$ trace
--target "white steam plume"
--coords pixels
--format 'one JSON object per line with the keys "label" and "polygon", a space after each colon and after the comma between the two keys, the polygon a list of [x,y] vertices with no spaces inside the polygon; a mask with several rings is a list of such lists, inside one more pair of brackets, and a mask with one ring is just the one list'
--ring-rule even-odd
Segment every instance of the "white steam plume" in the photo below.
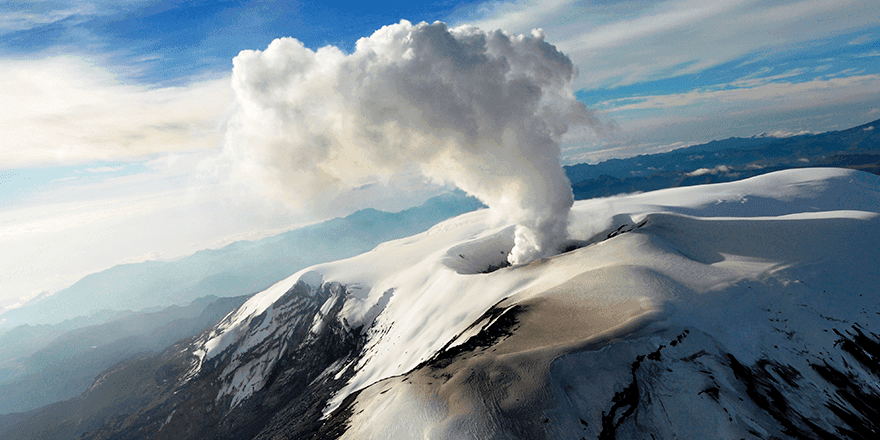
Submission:
{"label": "white steam plume", "polygon": [[381,29],[357,42],[354,53],[346,54],[331,45],[312,52],[293,38],[276,39],[263,51],[242,51],[235,59],[232,80],[238,108],[227,133],[226,150],[239,165],[242,175],[262,177],[258,185],[293,204],[303,207],[379,179],[415,169],[438,182],[450,182],[480,200],[516,226],[515,245],[508,258],[511,263],[520,264],[558,252],[566,237],[569,210],[573,202],[570,184],[558,162],[560,137],[573,125],[597,125],[595,118],[573,95],[570,86],[577,73],[571,61],[546,41],[541,31],[515,36],[499,31],[487,32],[471,27],[448,28],[443,22],[412,24],[404,21]]}

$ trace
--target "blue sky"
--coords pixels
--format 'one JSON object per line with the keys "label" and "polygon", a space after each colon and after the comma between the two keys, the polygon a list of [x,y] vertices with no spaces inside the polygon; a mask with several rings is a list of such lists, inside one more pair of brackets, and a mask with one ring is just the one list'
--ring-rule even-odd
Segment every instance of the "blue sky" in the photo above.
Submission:
{"label": "blue sky", "polygon": [[5,16],[3,55],[11,57],[31,57],[35,55],[72,54],[98,58],[125,71],[126,80],[156,85],[184,84],[196,78],[225,75],[232,68],[231,59],[243,49],[262,49],[277,37],[293,36],[312,48],[333,45],[350,50],[357,39],[369,35],[381,26],[409,17],[411,21],[431,21],[444,19],[467,4],[447,1],[418,3],[399,1],[378,4],[367,2],[321,2],[220,0],[216,1],[136,1],[125,2],[111,1],[67,1],[8,3],[1,7]]}
{"label": "blue sky", "polygon": [[[329,44],[350,52],[357,40],[382,26],[406,19],[413,22],[443,20],[453,25],[468,23],[522,34],[541,26],[549,39],[573,59],[581,72],[575,86],[578,97],[622,129],[614,137],[572,142],[562,160],[568,163],[637,154],[721,137],[748,136],[762,131],[779,132],[823,131],[855,125],[877,117],[877,81],[873,76],[880,74],[880,28],[875,17],[880,16],[880,4],[877,0],[828,2],[797,0],[767,2],[744,0],[716,2],[672,1],[580,1],[554,0],[502,2],[456,1],[371,3],[270,1],[122,1],[66,0],[54,1],[7,2],[0,6],[0,57],[9,61],[55,60],[37,69],[83,69],[69,78],[103,76],[97,82],[155,89],[181,87],[229,76],[232,58],[244,49],[263,49],[277,37],[292,36],[313,50]],[[755,103],[745,95],[773,84],[799,85],[775,99],[789,104],[782,107],[767,99],[760,103],[774,115],[757,112],[742,115],[738,103]],[[117,153],[93,154],[63,160],[124,159],[153,151],[130,147]],[[31,154],[28,159],[10,160],[6,167],[46,165],[48,155]],[[804,102],[788,99],[799,93],[802,97],[815,90],[827,90],[826,100]],[[714,127],[716,118],[733,108],[738,115],[727,129]],[[722,91],[728,105],[707,105],[708,93]],[[690,93],[692,100],[658,101],[658,97],[681,98]],[[680,128],[671,130],[662,122],[672,122]]]}
{"label": "blue sky", "polygon": [[318,213],[293,212],[262,200],[242,188],[224,192],[208,164],[221,145],[231,97],[229,81],[233,59],[242,49],[262,50],[277,37],[293,36],[313,50],[330,44],[350,53],[358,39],[401,19],[475,26],[521,34],[542,27],[548,41],[570,57],[580,72],[573,91],[608,126],[602,133],[574,132],[563,145],[562,163],[589,162],[661,151],[721,138],[767,132],[777,136],[842,129],[880,118],[880,1],[752,0],[583,1],[549,0],[499,2],[365,2],[80,0],[11,2],[0,3],[0,172],[0,246],[8,250],[0,260],[0,308],[14,306],[43,291],[60,289],[84,275],[123,262],[174,258],[241,238],[254,238],[370,205],[388,209],[404,208],[442,190],[411,176],[394,185],[348,198],[336,210]]}

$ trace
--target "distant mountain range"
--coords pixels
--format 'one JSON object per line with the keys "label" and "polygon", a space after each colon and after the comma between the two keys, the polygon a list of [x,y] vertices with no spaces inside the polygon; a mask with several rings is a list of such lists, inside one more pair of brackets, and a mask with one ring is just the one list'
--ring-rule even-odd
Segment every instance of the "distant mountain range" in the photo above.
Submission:
{"label": "distant mountain range", "polygon": [[873,122],[845,130],[816,134],[808,134],[782,138],[762,137],[726,139],[652,155],[642,155],[625,159],[613,159],[597,164],[579,164],[566,167],[576,200],[580,200],[626,193],[738,180],[784,169],[810,167],[838,167],[854,169],[880,174],[880,119]]}
{"label": "distant mountain range", "polygon": [[[227,298],[207,297],[198,299],[186,306],[171,306],[158,311],[129,313],[103,324],[63,331],[63,326],[21,326],[0,336],[0,349],[3,353],[4,362],[0,362],[0,414],[26,411],[79,395],[93,384],[95,377],[108,368],[130,357],[158,352],[172,344],[210,327],[231,311],[237,309],[250,295]],[[49,342],[15,334],[29,330],[48,330],[53,337]],[[10,343],[17,339],[27,341],[27,347],[5,351],[16,346]]]}
{"label": "distant mountain range", "polygon": [[484,206],[475,199],[456,192],[432,198],[423,205],[395,213],[367,209],[356,212],[348,216],[293,230],[255,241],[238,241],[216,250],[204,250],[174,261],[166,262],[151,261],[117,266],[85,277],[68,288],[0,314],[5,321],[0,327],[8,329],[23,324],[54,324],[77,317],[122,310],[136,311],[186,304],[198,298],[211,295],[219,297],[234,296],[254,293],[306,266],[353,256],[369,250],[385,241],[418,233],[445,219]]}

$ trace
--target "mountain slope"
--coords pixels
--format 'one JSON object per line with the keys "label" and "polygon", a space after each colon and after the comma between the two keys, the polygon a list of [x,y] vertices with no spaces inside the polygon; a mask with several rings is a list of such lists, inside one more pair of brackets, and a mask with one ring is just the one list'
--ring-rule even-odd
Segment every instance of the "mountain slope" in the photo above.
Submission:
{"label": "mountain slope", "polygon": [[[358,439],[463,438],[663,438],[874,438],[880,396],[880,287],[880,176],[840,169],[804,169],[779,172],[746,180],[578,202],[573,209],[569,252],[523,266],[504,267],[506,253],[512,246],[512,229],[483,210],[461,215],[415,236],[388,242],[363,255],[306,268],[253,297],[210,330],[157,356],[126,364],[105,373],[78,401],[0,420],[0,436],[17,439],[52,428],[45,421],[71,416],[81,407],[100,408],[79,416],[86,438],[346,438]],[[123,392],[112,384],[140,384],[134,392]]]}

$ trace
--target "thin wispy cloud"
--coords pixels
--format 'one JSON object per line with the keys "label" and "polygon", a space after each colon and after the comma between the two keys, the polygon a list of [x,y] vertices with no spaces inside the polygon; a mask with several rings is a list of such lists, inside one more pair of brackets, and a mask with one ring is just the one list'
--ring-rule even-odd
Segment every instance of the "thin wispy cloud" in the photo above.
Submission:
{"label": "thin wispy cloud", "polygon": [[26,60],[0,61],[0,68],[4,73],[0,83],[0,93],[5,97],[0,103],[0,155],[3,169],[41,165],[83,163],[99,160],[132,160],[166,152],[216,148],[220,142],[219,125],[231,99],[231,89],[227,80],[216,80],[183,87],[159,88],[120,84],[115,76],[100,67],[75,58],[62,57],[32,61]]}
{"label": "thin wispy cloud", "polygon": [[834,78],[849,77],[853,76],[860,75],[866,72],[866,69],[851,68],[845,69],[838,72],[831,73],[829,74],[825,74],[824,77],[829,78]]}
{"label": "thin wispy cloud", "polygon": [[[824,79],[817,79],[801,82],[784,82],[780,81],[761,83],[754,86],[720,90],[696,91],[680,94],[654,95],[636,98],[607,101],[597,105],[610,112],[618,112],[636,110],[677,108],[709,103],[714,104],[742,105],[747,102],[758,102],[772,99],[779,106],[809,107],[831,100],[844,100],[854,96],[873,95],[880,93],[880,75],[855,75]],[[639,102],[629,102],[635,100]]]}
{"label": "thin wispy cloud", "polygon": [[88,172],[93,173],[107,173],[119,171],[125,168],[123,167],[125,166],[104,166],[106,167],[86,168],[87,173]]}
{"label": "thin wispy cloud", "polygon": [[866,34],[853,39],[848,42],[847,44],[852,45],[860,45],[865,44],[871,42],[875,40],[875,38],[873,34]]}
{"label": "thin wispy cloud", "polygon": [[763,68],[761,71],[725,85],[726,87],[747,88],[754,87],[774,82],[779,82],[779,80],[800,76],[807,72],[807,68],[798,68],[780,74],[767,76],[761,76],[759,75],[773,69],[764,70]]}
{"label": "thin wispy cloud", "polygon": [[9,2],[0,8],[0,35],[29,30],[61,21],[72,17],[93,15],[98,11],[94,4],[86,2],[73,2],[66,4],[62,2],[37,2]]}
{"label": "thin wispy cloud", "polygon": [[597,4],[570,1],[564,5],[557,2],[512,2],[491,10],[496,16],[472,20],[476,25],[489,28],[503,28],[515,31],[533,27],[542,27],[556,45],[581,67],[581,76],[575,85],[582,88],[614,87],[694,73],[755,54],[808,50],[811,44],[834,36],[874,27],[880,10],[875,2],[848,0],[834,2],[807,0],[780,3],[751,0],[711,1],[672,0],[660,2],[629,1]]}

